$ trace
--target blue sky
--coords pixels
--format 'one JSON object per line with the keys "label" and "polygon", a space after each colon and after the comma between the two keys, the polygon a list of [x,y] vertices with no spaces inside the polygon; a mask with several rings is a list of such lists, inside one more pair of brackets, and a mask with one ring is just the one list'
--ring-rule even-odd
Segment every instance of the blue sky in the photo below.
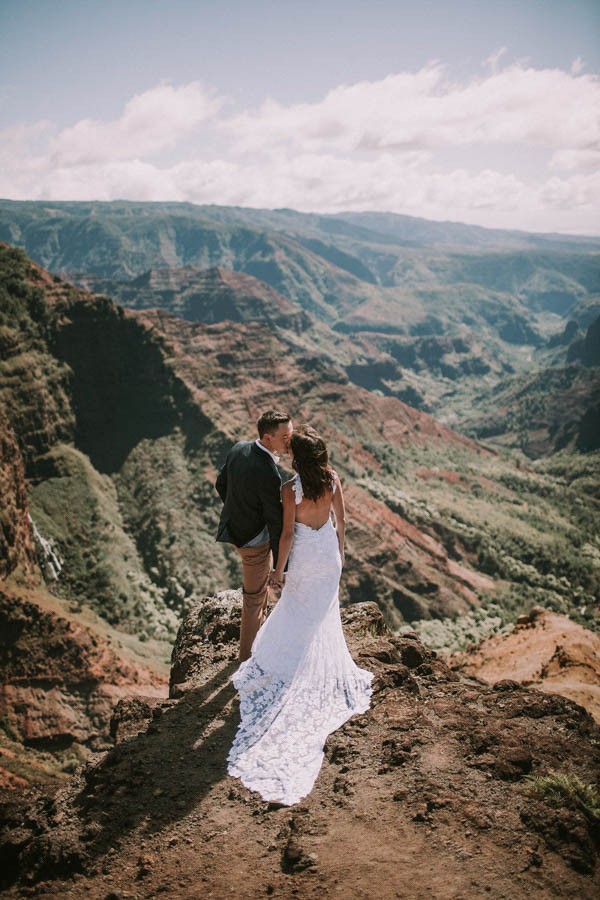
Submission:
{"label": "blue sky", "polygon": [[377,209],[502,227],[598,233],[600,197],[600,3],[526,0],[519,2],[336,2],[237,2],[202,0],[129,0],[99,2],[63,0],[0,1],[0,195],[20,199],[166,199],[322,210]]}

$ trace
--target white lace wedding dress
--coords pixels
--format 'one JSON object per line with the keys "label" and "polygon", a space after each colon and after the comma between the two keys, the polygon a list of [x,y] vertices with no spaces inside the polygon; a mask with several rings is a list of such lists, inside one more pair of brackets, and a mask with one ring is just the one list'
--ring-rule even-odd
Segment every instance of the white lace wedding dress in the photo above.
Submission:
{"label": "white lace wedding dress", "polygon": [[[298,802],[310,792],[320,770],[326,737],[354,714],[366,711],[370,705],[372,673],[357,667],[348,651],[342,629],[338,597],[341,563],[336,532],[329,518],[319,530],[296,521],[285,586],[277,603],[255,638],[251,658],[240,665],[232,680],[240,695],[241,722],[228,757],[228,773],[239,778],[248,788],[259,792],[265,800],[290,805]],[[294,485],[297,504],[303,499],[300,477],[296,474]]]}

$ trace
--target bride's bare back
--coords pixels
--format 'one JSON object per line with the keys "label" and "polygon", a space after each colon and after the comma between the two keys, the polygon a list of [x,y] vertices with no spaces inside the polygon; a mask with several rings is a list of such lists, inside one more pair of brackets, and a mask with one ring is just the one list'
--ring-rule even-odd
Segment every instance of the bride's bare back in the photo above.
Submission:
{"label": "bride's bare back", "polygon": [[326,523],[330,516],[334,491],[328,490],[317,500],[311,500],[303,497],[301,501],[295,505],[295,521],[318,530]]}
{"label": "bride's bare back", "polygon": [[276,582],[281,582],[293,539],[295,525],[300,524],[316,531],[320,530],[330,519],[332,508],[335,515],[335,529],[337,533],[340,554],[343,564],[344,558],[345,510],[342,487],[338,476],[334,473],[334,490],[325,490],[322,496],[315,500],[310,500],[303,496],[299,474],[284,484],[282,489],[283,523],[280,539],[277,566],[274,577]]}
{"label": "bride's bare back", "polygon": [[[299,503],[295,496],[294,486],[296,478],[292,479],[284,484],[283,491],[294,497],[295,521],[317,530],[323,526],[330,518],[332,506],[336,517],[341,515],[343,502],[340,483],[336,473],[334,490],[327,490],[316,500],[309,499],[303,496]],[[341,509],[335,509],[339,505]]]}

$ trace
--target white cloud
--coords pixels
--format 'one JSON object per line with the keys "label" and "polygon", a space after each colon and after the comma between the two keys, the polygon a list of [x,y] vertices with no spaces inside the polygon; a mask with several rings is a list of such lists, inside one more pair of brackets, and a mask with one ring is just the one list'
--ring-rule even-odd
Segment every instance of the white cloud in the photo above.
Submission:
{"label": "white cloud", "polygon": [[578,169],[581,171],[596,172],[600,171],[600,146],[596,149],[574,149],[560,150],[555,152],[550,160],[549,165],[549,169],[562,169],[571,170]]}
{"label": "white cloud", "polygon": [[584,208],[592,206],[596,213],[600,208],[600,170],[590,175],[577,174],[566,178],[552,177],[543,184],[540,191],[540,197],[545,206],[554,207],[558,209],[571,209],[579,207]]}
{"label": "white cloud", "polygon": [[417,145],[415,139],[419,121],[417,112],[427,98],[433,95],[442,78],[443,68],[438,64],[431,64],[418,72],[392,75],[378,82],[360,82],[353,85],[342,85],[329,92],[320,103],[284,107],[269,98],[258,111],[245,112],[224,122],[222,126],[235,141],[237,149],[242,152],[267,151],[280,144],[309,152],[321,149],[349,152],[382,148],[381,135],[405,126],[399,138],[401,149],[413,151]]}
{"label": "white cloud", "polygon": [[391,75],[379,82],[362,82],[349,86],[343,85],[332,91],[319,103],[284,107],[269,99],[259,110],[234,116],[223,123],[240,150],[248,152],[267,150],[278,144],[304,150],[330,149],[339,152],[434,149],[444,146],[477,145],[504,142],[533,143],[550,147],[583,148],[600,141],[600,79],[591,75],[575,75],[556,69],[539,70],[513,65],[461,86],[444,80],[444,67],[436,62],[416,72]]}
{"label": "white cloud", "polygon": [[118,159],[127,159],[151,156],[168,147],[172,146],[195,130],[205,121],[216,114],[223,103],[222,99],[213,96],[199,83],[193,82],[177,87],[164,83],[132,98],[126,105],[120,118],[111,122],[102,122],[90,119],[82,119],[72,127],[64,129],[51,143],[52,164],[56,167],[98,163]]}
{"label": "white cloud", "polygon": [[42,121],[32,124],[18,123],[0,131],[0,165],[10,165],[26,156],[31,156],[37,148],[46,148],[50,136],[54,130],[51,122]]}
{"label": "white cloud", "polygon": [[488,169],[473,174],[462,168],[443,173],[428,171],[420,166],[405,168],[394,154],[385,154],[374,160],[344,160],[332,155],[300,155],[290,159],[283,154],[271,159],[268,169],[260,162],[188,161],[166,168],[136,160],[123,161],[92,167],[83,166],[56,170],[36,199],[95,199],[171,200],[262,207],[291,207],[303,211],[337,212],[350,209],[396,211],[428,218],[471,222],[496,227],[515,227],[528,230],[598,231],[597,210],[600,206],[600,176],[596,174],[578,174],[563,178],[553,176],[536,185],[529,184],[515,176]]}
{"label": "white cloud", "polygon": [[507,48],[503,46],[493,53],[486,61],[491,70],[494,74],[498,69],[498,65],[500,60],[507,52]]}
{"label": "white cloud", "polygon": [[[48,122],[15,126],[0,135],[0,195],[17,199],[101,199],[174,200],[269,207],[287,206],[306,211],[379,210],[532,230],[600,231],[600,80],[574,64],[569,72],[514,63],[499,69],[504,47],[489,58],[490,73],[459,84],[449,80],[441,63],[434,61],[415,73],[402,72],[377,81],[338,86],[316,103],[285,106],[269,98],[257,109],[227,113],[224,100],[197,82],[179,86],[161,84],[130,99],[119,118],[106,123],[85,118],[58,133]],[[168,162],[158,154],[169,148]],[[533,151],[542,162],[532,166]]]}

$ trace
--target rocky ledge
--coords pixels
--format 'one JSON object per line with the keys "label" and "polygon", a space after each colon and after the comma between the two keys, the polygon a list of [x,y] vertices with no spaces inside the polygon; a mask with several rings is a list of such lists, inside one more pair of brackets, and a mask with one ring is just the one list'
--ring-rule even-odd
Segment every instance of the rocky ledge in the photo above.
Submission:
{"label": "rocky ledge", "polygon": [[115,747],[97,756],[52,795],[38,793],[4,806],[0,865],[7,896],[146,897],[302,896],[479,898],[592,896],[600,887],[597,859],[600,832],[592,810],[566,798],[558,808],[527,793],[528,776],[562,772],[593,785],[598,773],[600,728],[585,708],[568,699],[504,680],[488,686],[455,672],[412,634],[392,635],[375,603],[356,604],[343,611],[345,632],[355,660],[376,673],[372,708],[328,737],[324,764],[312,793],[300,804],[285,809],[267,804],[226,774],[226,757],[238,723],[238,704],[229,678],[236,667],[236,643],[239,627],[239,594],[226,592],[196,605],[182,624],[173,653],[170,699],[122,699],[111,720]]}
{"label": "rocky ledge", "polygon": [[600,634],[583,627],[568,617],[539,607],[534,607],[526,614],[521,614],[510,633],[488,636],[467,651],[456,653],[447,660],[451,667],[484,682],[492,684],[503,678],[508,678],[543,691],[561,694],[584,706],[600,725]]}

